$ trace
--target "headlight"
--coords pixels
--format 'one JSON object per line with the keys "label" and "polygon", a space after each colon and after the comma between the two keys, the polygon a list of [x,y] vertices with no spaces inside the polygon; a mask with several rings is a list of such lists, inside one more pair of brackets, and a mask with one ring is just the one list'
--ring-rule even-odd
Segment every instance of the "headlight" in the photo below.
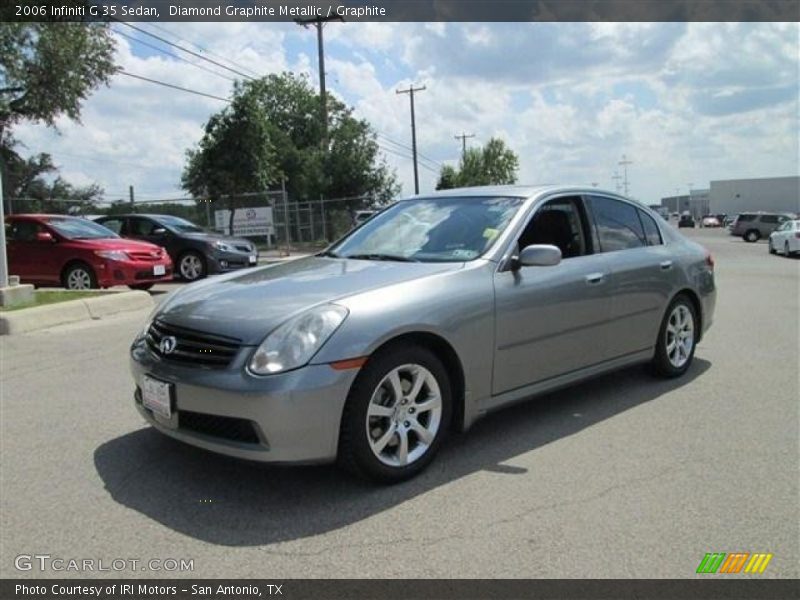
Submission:
{"label": "headlight", "polygon": [[225,252],[236,252],[236,249],[232,245],[222,241],[216,241],[211,244],[212,249],[216,249]]}
{"label": "headlight", "polygon": [[107,250],[109,251],[99,250],[94,252],[98,256],[109,260],[120,261],[128,260],[129,258],[126,252],[118,250]]}
{"label": "headlight", "polygon": [[286,371],[306,365],[344,320],[348,313],[347,309],[339,305],[329,304],[309,310],[286,322],[270,333],[257,349],[250,362],[249,368],[252,373],[259,375],[267,375]]}

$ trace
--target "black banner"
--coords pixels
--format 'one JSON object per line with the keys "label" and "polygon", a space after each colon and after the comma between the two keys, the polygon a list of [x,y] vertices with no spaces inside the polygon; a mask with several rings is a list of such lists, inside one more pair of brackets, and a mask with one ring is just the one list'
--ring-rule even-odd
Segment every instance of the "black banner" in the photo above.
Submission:
{"label": "black banner", "polygon": [[288,22],[307,19],[340,19],[348,21],[421,22],[441,21],[460,22],[583,22],[596,21],[619,22],[682,22],[695,21],[718,22],[791,22],[800,20],[800,3],[796,0],[361,0],[357,1],[277,0],[0,0],[3,6],[0,20],[41,21],[98,21],[111,20],[134,21],[281,21]]}
{"label": "black banner", "polygon": [[189,599],[204,600],[228,598],[235,600],[252,600],[256,598],[278,598],[290,600],[317,600],[401,599],[474,600],[506,598],[538,600],[559,599],[584,600],[677,600],[791,600],[800,598],[800,583],[796,580],[772,580],[748,578],[709,578],[681,580],[277,580],[0,580],[0,598],[6,600],[27,598],[33,600],[83,600],[89,598],[104,600],[136,600]]}

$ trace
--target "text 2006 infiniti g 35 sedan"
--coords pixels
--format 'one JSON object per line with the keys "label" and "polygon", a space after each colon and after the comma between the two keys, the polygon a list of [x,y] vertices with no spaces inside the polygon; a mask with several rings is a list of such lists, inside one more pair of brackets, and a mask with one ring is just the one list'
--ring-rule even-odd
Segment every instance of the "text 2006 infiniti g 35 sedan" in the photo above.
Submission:
{"label": "text 2006 infiniti g 35 sedan", "polygon": [[577,187],[539,186],[450,190],[396,202],[319,255],[190,284],[172,294],[158,307],[131,348],[131,365],[136,384],[135,403],[145,419],[160,431],[188,443],[223,454],[266,462],[322,462],[335,460],[362,476],[389,482],[411,477],[431,462],[450,429],[466,429],[484,413],[543,392],[636,363],[650,363],[655,374],[678,377],[690,367],[697,342],[711,324],[716,297],[712,258],[704,248],[685,238],[645,206],[611,193]]}

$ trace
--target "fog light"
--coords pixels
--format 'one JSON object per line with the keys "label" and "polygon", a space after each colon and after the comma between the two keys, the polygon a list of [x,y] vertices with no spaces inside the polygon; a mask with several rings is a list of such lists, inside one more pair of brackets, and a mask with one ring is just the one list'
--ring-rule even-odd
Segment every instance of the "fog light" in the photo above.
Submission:
{"label": "fog light", "polygon": [[220,266],[223,268],[227,268],[228,266],[228,262],[224,260],[221,260],[220,262]]}

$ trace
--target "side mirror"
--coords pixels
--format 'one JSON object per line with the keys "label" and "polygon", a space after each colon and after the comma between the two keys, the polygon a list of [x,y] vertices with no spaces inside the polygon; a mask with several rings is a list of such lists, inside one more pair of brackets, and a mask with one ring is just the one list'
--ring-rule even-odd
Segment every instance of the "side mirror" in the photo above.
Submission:
{"label": "side mirror", "polygon": [[37,232],[36,237],[37,242],[48,242],[52,243],[56,241],[52,234],[48,232]]}
{"label": "side mirror", "polygon": [[526,247],[520,252],[517,261],[520,266],[553,266],[557,265],[561,262],[562,254],[560,249],[554,245],[534,244]]}
{"label": "side mirror", "polygon": [[163,228],[159,227],[152,230],[151,235],[158,236],[162,236],[166,235],[167,231],[165,228]]}

